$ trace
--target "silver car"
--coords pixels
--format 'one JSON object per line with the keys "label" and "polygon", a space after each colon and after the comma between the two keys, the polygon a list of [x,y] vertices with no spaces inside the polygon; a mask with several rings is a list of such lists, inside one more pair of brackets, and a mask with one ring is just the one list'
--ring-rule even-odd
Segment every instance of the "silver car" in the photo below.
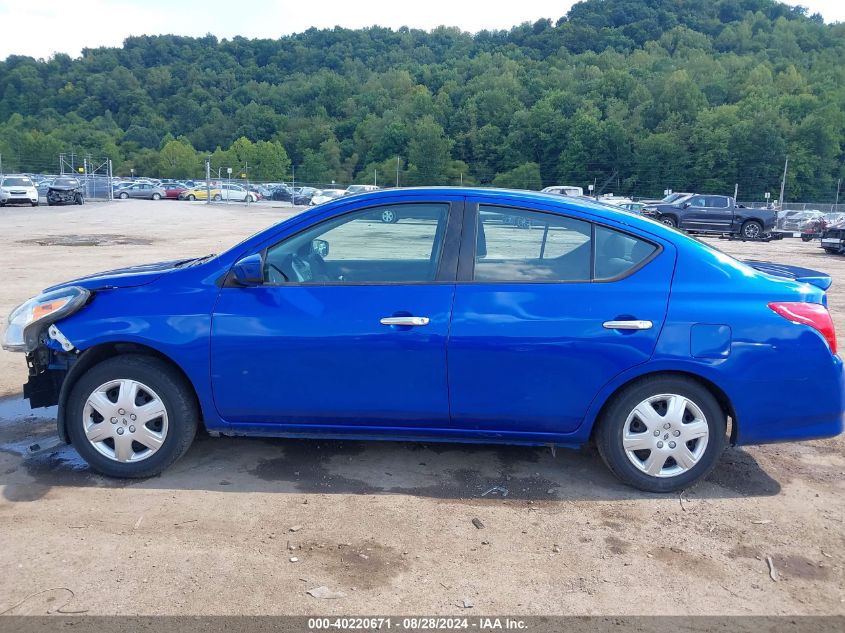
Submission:
{"label": "silver car", "polygon": [[126,187],[124,187],[115,192],[115,196],[121,199],[134,198],[160,200],[166,196],[165,190],[159,186],[147,183],[136,183]]}

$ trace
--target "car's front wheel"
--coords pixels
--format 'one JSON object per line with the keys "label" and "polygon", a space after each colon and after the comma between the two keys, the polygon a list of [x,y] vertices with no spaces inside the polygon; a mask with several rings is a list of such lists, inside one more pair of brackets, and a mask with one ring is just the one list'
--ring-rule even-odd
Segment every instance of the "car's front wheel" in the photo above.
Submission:
{"label": "car's front wheel", "polygon": [[673,228],[677,228],[678,224],[677,220],[673,216],[665,215],[660,217],[660,222],[664,224]]}
{"label": "car's front wheel", "polygon": [[170,365],[157,358],[134,354],[111,358],[92,367],[73,385],[66,409],[66,426],[73,446],[95,471],[108,476],[134,478],[148,477],[159,474],[183,455],[189,447],[195,435],[199,416],[192,390],[184,377]]}
{"label": "car's front wheel", "polygon": [[398,215],[395,210],[390,209],[386,209],[381,212],[380,217],[381,222],[389,224],[397,223],[399,219]]}
{"label": "car's front wheel", "polygon": [[214,201],[222,201],[222,195],[220,194],[215,194],[213,198]]}
{"label": "car's front wheel", "polygon": [[625,483],[648,492],[671,492],[686,488],[706,476],[715,466],[726,444],[726,417],[715,397],[702,384],[687,378],[671,376],[656,376],[636,382],[619,393],[607,407],[598,423],[595,437],[600,454],[612,472]]}
{"label": "car's front wheel", "polygon": [[749,220],[742,225],[741,230],[742,237],[746,239],[757,239],[763,236],[763,227],[761,223],[755,220]]}
{"label": "car's front wheel", "polygon": [[161,195],[157,193],[154,193],[152,196],[152,200],[156,200],[156,201],[161,199]]}
{"label": "car's front wheel", "polygon": [[193,194],[189,194],[187,197],[188,200],[190,201],[194,201],[196,200],[196,196]]}
{"label": "car's front wheel", "polygon": [[119,194],[119,198],[124,200],[128,198],[128,194],[125,192],[123,192]]}

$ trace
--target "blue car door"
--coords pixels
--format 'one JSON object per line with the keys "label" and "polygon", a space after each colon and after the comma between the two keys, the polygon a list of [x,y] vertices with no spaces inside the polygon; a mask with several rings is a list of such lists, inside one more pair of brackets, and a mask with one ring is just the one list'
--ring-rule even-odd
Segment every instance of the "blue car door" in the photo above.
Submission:
{"label": "blue car door", "polygon": [[321,221],[263,248],[264,283],[251,288],[225,283],[213,313],[211,343],[211,374],[215,403],[222,418],[233,425],[248,425],[269,432],[286,424],[286,433],[319,425],[321,431],[354,427],[360,435],[365,427],[448,427],[449,416],[445,350],[454,291],[462,198],[445,196],[433,201],[360,208]]}
{"label": "blue car door", "polygon": [[452,425],[457,429],[489,432],[491,436],[518,438],[519,434],[564,434],[576,431],[597,391],[616,375],[650,358],[666,314],[675,255],[671,244],[643,238],[620,228],[546,212],[541,203],[495,206],[468,197],[448,351],[449,382]]}

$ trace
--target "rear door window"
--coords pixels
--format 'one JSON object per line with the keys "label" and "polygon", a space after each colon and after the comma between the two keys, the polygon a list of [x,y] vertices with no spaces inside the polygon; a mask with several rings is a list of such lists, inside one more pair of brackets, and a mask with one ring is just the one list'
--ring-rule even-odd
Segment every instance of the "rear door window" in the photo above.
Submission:
{"label": "rear door window", "polygon": [[619,278],[635,270],[652,257],[659,248],[654,244],[630,234],[581,220],[553,214],[512,208],[481,205],[478,212],[473,282],[563,282],[606,281]]}
{"label": "rear door window", "polygon": [[504,207],[480,206],[477,223],[477,246],[474,270],[474,281],[585,281],[590,279],[591,244],[591,225],[587,222],[558,215]]}

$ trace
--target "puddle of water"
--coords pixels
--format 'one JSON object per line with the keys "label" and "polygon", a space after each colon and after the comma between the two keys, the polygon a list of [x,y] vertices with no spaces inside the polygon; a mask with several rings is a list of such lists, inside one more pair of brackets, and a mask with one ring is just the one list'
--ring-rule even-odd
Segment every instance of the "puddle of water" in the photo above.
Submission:
{"label": "puddle of water", "polygon": [[20,396],[11,396],[13,397],[0,398],[0,425],[25,419],[55,419],[57,415],[57,407],[53,407],[34,409],[30,408],[29,402]]}
{"label": "puddle of water", "polygon": [[57,235],[21,240],[17,243],[28,244],[34,244],[42,246],[99,246],[122,245],[149,245],[153,243],[153,240],[114,234],[102,234],[98,235],[80,234],[73,234],[69,235]]}

